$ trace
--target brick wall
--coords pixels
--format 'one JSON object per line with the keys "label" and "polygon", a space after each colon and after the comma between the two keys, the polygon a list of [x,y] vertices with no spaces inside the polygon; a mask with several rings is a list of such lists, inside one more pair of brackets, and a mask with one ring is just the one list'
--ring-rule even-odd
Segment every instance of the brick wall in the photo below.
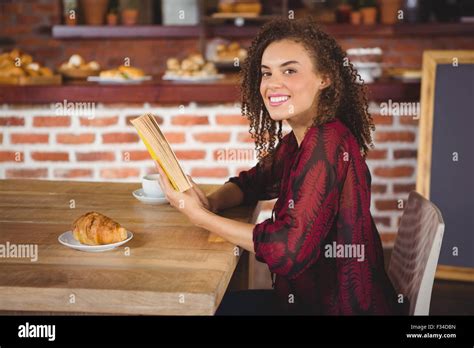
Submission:
{"label": "brick wall", "polygon": [[[0,36],[8,37],[14,40],[16,44],[0,46],[0,50],[18,47],[30,53],[38,61],[53,69],[57,67],[75,53],[81,54],[86,60],[96,60],[105,68],[111,68],[123,63],[126,57],[130,59],[131,64],[142,68],[149,74],[157,74],[165,71],[166,59],[170,57],[182,58],[192,52],[198,51],[200,42],[196,39],[147,39],[79,40],[60,40],[52,39],[50,33],[52,25],[61,24],[60,13],[60,0],[17,0],[0,2]],[[417,37],[415,32],[411,37],[386,37],[382,38],[358,37],[339,38],[339,42],[344,49],[355,47],[381,47],[383,51],[383,62],[386,67],[411,67],[416,68],[421,66],[422,52],[427,49],[473,49],[472,38],[468,36],[460,37],[447,36],[429,37]],[[251,38],[241,39],[242,45],[249,45]]]}
{"label": "brick wall", "polygon": [[129,121],[146,111],[153,112],[157,118],[172,146],[187,172],[205,182],[219,182],[243,168],[252,164],[253,156],[246,162],[231,163],[218,155],[230,149],[252,150],[253,146],[248,135],[247,121],[239,115],[239,109],[233,106],[218,105],[206,107],[191,105],[184,108],[172,107],[132,106],[103,106],[96,109],[94,118],[90,119],[86,116],[57,116],[53,105],[40,108],[36,107],[7,108],[0,111],[0,121],[2,148],[0,155],[0,176],[4,178],[23,177],[53,179],[108,180],[121,181],[137,181],[142,176],[154,170],[150,157]]}
{"label": "brick wall", "polygon": [[[13,107],[5,105],[0,111],[0,178],[31,178],[65,180],[108,181],[127,181],[138,182],[141,176],[156,171],[149,155],[130,124],[130,120],[144,112],[151,112],[157,115],[157,119],[181,162],[185,171],[194,177],[198,183],[224,183],[228,178],[256,164],[253,142],[248,133],[248,123],[240,114],[239,105],[199,105],[191,104],[184,107],[146,105],[100,105],[95,111],[95,118],[90,119],[86,116],[57,116],[53,105]],[[403,208],[399,200],[406,200],[409,191],[414,189],[416,180],[417,133],[417,121],[407,116],[382,116],[378,114],[379,105],[371,104],[376,126],[374,150],[370,152],[367,162],[372,174],[372,207],[375,220],[386,242],[392,241],[398,226],[400,214]]]}

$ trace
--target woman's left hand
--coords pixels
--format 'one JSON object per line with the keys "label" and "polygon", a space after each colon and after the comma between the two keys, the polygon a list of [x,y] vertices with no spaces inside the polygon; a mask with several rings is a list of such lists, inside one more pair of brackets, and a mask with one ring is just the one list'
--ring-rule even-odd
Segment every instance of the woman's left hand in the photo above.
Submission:
{"label": "woman's left hand", "polygon": [[191,188],[184,192],[180,192],[175,190],[170,182],[168,178],[159,165],[156,165],[160,175],[159,180],[160,185],[167,199],[172,206],[178,209],[183,213],[190,219],[192,223],[196,224],[199,216],[205,210],[199,197],[196,193],[195,190]]}

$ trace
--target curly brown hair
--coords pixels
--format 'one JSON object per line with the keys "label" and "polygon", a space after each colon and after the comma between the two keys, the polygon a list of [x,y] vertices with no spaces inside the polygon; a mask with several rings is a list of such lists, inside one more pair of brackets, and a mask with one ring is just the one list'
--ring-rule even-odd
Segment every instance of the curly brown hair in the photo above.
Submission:
{"label": "curly brown hair", "polygon": [[335,118],[340,119],[351,131],[356,138],[360,147],[361,154],[365,157],[368,153],[369,147],[373,147],[371,132],[375,130],[372,118],[368,111],[367,87],[360,82],[360,76],[347,58],[346,54],[334,38],[324,32],[309,18],[295,20],[285,19],[275,19],[265,24],[254,39],[248,51],[248,56],[242,67],[241,74],[241,106],[242,114],[247,117],[250,123],[250,133],[255,142],[258,159],[274,153],[276,140],[282,140],[282,121],[277,122],[271,119],[262,99],[259,88],[262,76],[261,71],[261,61],[264,50],[273,42],[288,39],[302,44],[309,53],[313,59],[315,71],[329,75],[331,85],[321,91],[318,102],[317,114],[313,120],[313,125],[321,125]]}

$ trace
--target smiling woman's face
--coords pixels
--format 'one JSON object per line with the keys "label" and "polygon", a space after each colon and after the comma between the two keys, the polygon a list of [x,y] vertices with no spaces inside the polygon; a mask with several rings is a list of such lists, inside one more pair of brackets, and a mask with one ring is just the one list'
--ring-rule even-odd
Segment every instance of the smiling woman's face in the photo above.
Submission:
{"label": "smiling woman's face", "polygon": [[276,121],[287,120],[304,122],[311,119],[316,115],[317,101],[317,96],[320,90],[327,86],[327,81],[323,80],[319,74],[315,71],[314,64],[308,52],[303,45],[294,41],[285,39],[271,43],[265,50],[262,56],[261,68],[262,76],[260,87],[260,92],[271,118]]}

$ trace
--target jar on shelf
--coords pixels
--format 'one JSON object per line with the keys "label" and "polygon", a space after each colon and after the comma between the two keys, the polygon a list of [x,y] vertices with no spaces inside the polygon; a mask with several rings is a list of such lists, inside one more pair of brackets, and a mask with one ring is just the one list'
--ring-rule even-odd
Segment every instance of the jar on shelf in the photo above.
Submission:
{"label": "jar on shelf", "polygon": [[108,6],[108,0],[81,0],[82,11],[84,14],[84,20],[87,25],[95,25],[99,26],[104,24],[105,16]]}
{"label": "jar on shelf", "polygon": [[380,16],[380,20],[382,24],[395,24],[398,20],[398,13],[402,8],[402,0],[379,0]]}
{"label": "jar on shelf", "polygon": [[375,0],[360,0],[359,3],[360,10],[361,14],[362,23],[366,25],[372,25],[376,24],[377,20],[377,9]]}
{"label": "jar on shelf", "polygon": [[139,2],[136,0],[125,0],[121,2],[121,21],[123,25],[130,26],[135,25],[138,23],[139,11]]}
{"label": "jar on shelf", "polygon": [[351,17],[352,7],[349,3],[348,0],[343,0],[338,6],[336,10],[336,22],[339,23],[350,23],[351,21]]}
{"label": "jar on shelf", "polygon": [[72,26],[77,24],[77,11],[78,7],[77,0],[63,0],[63,12],[64,24]]}

